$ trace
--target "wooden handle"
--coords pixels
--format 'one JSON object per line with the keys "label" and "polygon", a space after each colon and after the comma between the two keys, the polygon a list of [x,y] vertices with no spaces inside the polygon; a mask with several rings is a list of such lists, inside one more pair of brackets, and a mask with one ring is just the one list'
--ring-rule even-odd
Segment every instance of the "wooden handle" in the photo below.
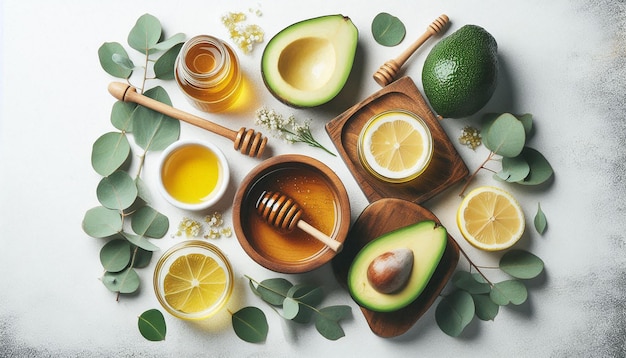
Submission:
{"label": "wooden handle", "polygon": [[340,252],[344,246],[341,242],[334,240],[325,234],[309,224],[303,220],[299,220],[297,223],[298,228],[299,228],[312,236],[316,239],[323,243],[331,249],[336,252]]}
{"label": "wooden handle", "polygon": [[204,129],[229,139],[235,143],[235,150],[241,150],[242,153],[252,156],[260,157],[264,150],[267,142],[267,138],[263,138],[261,133],[256,133],[251,129],[242,128],[238,131],[235,131],[210,121],[183,111],[138,93],[135,88],[127,84],[118,82],[114,82],[109,85],[108,90],[116,99],[126,102],[133,102],[153,110],[171,117]]}
{"label": "wooden handle", "polygon": [[294,200],[287,196],[278,192],[264,191],[260,196],[256,204],[257,213],[267,222],[273,226],[288,231],[292,230],[296,226],[327,246],[336,252],[341,251],[343,244],[333,239],[301,219],[302,211],[300,207]]}
{"label": "wooden handle", "polygon": [[376,82],[383,87],[394,81],[400,69],[415,51],[427,40],[433,35],[441,32],[445,28],[449,21],[448,15],[442,14],[429,25],[425,33],[424,33],[403,52],[396,58],[388,61],[380,67],[378,71],[373,76]]}

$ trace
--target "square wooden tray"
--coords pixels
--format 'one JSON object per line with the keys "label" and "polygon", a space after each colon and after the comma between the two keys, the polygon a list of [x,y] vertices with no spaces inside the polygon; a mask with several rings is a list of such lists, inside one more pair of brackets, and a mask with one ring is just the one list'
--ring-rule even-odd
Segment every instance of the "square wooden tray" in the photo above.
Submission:
{"label": "square wooden tray", "polygon": [[[398,198],[417,203],[422,203],[463,179],[470,173],[468,169],[411,78],[403,77],[378,91],[363,101],[352,107],[326,124],[326,130],[335,146],[370,203],[383,198]],[[357,150],[357,143],[361,130],[368,120],[378,113],[395,109],[401,109],[409,111],[421,117],[427,124],[433,137],[434,153],[430,165],[424,173],[414,180],[400,184],[393,184],[382,181],[369,174],[362,166],[359,160]]]}

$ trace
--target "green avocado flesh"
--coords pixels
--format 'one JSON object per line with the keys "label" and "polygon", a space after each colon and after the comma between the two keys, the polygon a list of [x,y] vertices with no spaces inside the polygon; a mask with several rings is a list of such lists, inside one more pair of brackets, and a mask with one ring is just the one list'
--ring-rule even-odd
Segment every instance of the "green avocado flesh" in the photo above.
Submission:
{"label": "green avocado flesh", "polygon": [[261,62],[261,70],[263,79],[266,86],[274,96],[285,104],[295,107],[313,107],[328,102],[336,96],[344,86],[352,69],[358,40],[358,30],[349,18],[342,15],[328,15],[298,22],[282,30],[269,41],[264,51]]}
{"label": "green avocado flesh", "polygon": [[422,70],[422,80],[424,92],[435,112],[442,117],[451,118],[460,118],[469,116],[477,112],[488,102],[495,90],[497,84],[498,70],[497,43],[493,36],[481,27],[474,25],[465,25],[455,32],[443,39],[434,46],[426,58]]}
{"label": "green avocado flesh", "polygon": [[[430,280],[442,257],[447,243],[447,230],[433,221],[427,220],[410,225],[385,234],[373,240],[361,249],[352,263],[348,275],[348,288],[353,299],[361,306],[373,311],[384,312],[396,311],[412,303],[422,292]],[[368,280],[368,268],[373,260],[385,253],[405,247],[413,252],[413,263],[407,283],[397,291],[388,294],[377,291]]]}

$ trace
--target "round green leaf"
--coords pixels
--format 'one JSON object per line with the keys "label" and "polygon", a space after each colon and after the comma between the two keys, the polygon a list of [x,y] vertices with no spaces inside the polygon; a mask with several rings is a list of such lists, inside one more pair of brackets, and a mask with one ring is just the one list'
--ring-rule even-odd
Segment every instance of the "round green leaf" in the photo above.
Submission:
{"label": "round green leaf", "polygon": [[151,202],[152,200],[149,187],[140,177],[136,177],[135,180],[138,192],[138,197],[144,201],[147,202]]}
{"label": "round green leaf", "polygon": [[169,80],[174,79],[174,75],[175,63],[179,52],[183,45],[183,43],[179,43],[166,51],[165,53],[158,58],[154,64],[153,68],[155,75],[155,77],[164,80]]}
{"label": "round green leaf", "polygon": [[113,272],[119,272],[126,268],[129,264],[132,257],[130,244],[126,240],[120,239],[113,239],[103,246],[100,252],[100,260],[103,267],[106,271]]}
{"label": "round green leaf", "polygon": [[135,292],[139,288],[140,280],[138,275],[134,269],[129,267],[122,271],[114,273],[106,271],[102,279],[103,284],[111,291],[126,294]]}
{"label": "round green leaf", "polygon": [[151,243],[146,237],[125,232],[122,232],[122,234],[130,243],[143,249],[149,251],[156,251],[160,249],[159,247]]}
{"label": "round green leaf", "polygon": [[535,228],[539,234],[543,234],[545,231],[547,227],[547,219],[542,209],[540,203],[538,203],[537,211],[534,218],[534,224]]}
{"label": "round green leaf", "polygon": [[471,295],[474,301],[475,307],[475,313],[478,318],[484,321],[494,320],[497,315],[499,311],[499,306],[492,301],[487,295]]}
{"label": "round green leaf", "polygon": [[124,171],[117,171],[106,177],[104,177],[97,186],[97,197],[101,204],[106,207],[112,209],[124,210],[132,205],[135,201],[137,197],[137,188],[133,179]]}
{"label": "round green leaf", "polygon": [[444,297],[437,306],[435,313],[435,318],[438,325],[443,332],[453,337],[458,337],[473,318],[475,313],[475,306],[472,297],[468,292],[460,290],[456,290],[449,295]]}
{"label": "round green leaf", "polygon": [[166,323],[163,314],[159,310],[155,309],[151,309],[144,312],[139,316],[138,321],[138,328],[142,336],[148,340],[153,341],[160,341],[165,340],[166,332]]}
{"label": "round green leaf", "polygon": [[282,316],[286,319],[291,320],[295,318],[298,314],[300,309],[300,305],[297,301],[292,298],[288,297],[286,297],[283,302],[283,309]]}
{"label": "round green leaf", "polygon": [[523,157],[518,156],[511,158],[507,157],[503,157],[501,162],[502,164],[502,170],[496,174],[495,174],[497,178],[508,182],[517,182],[526,178],[530,172],[530,168],[529,164],[525,161]]}
{"label": "round green leaf", "polygon": [[102,67],[106,72],[115,77],[120,78],[126,79],[132,74],[132,70],[122,66],[113,59],[115,54],[122,57],[128,58],[128,55],[126,51],[122,46],[122,45],[116,42],[107,42],[102,44],[98,50],[98,55],[100,63]]}
{"label": "round green leaf", "polygon": [[489,127],[485,136],[487,140],[484,144],[493,152],[504,157],[516,157],[521,153],[525,143],[525,132],[523,124],[514,116],[508,113],[501,114]]}
{"label": "round green leaf", "polygon": [[553,175],[553,170],[550,164],[547,160],[541,153],[534,149],[529,147],[525,147],[521,155],[530,167],[530,174],[523,180],[518,181],[515,183],[526,185],[539,185],[548,181]]}
{"label": "round green leaf", "polygon": [[168,218],[151,207],[147,206],[144,206],[140,208],[133,214],[131,222],[131,227],[136,234],[153,238],[162,238],[167,232],[169,228],[169,222]]}
{"label": "round green leaf", "polygon": [[125,134],[120,132],[110,132],[99,137],[93,145],[91,159],[92,166],[97,173],[103,176],[107,176],[113,173],[123,165],[129,157],[130,153],[130,145]]}
{"label": "round green leaf", "polygon": [[350,306],[331,306],[320,309],[318,313],[315,317],[315,326],[318,332],[327,339],[332,340],[336,340],[346,335],[345,334],[342,328],[339,324],[338,321],[349,314],[351,311]]}
{"label": "round green leaf", "polygon": [[[180,134],[180,122],[177,120],[142,106],[138,106],[133,113],[133,130],[135,141],[143,150],[162,150],[177,140]],[[162,87],[158,86],[145,91],[144,95],[163,103],[171,105],[171,101],[166,91]]]}
{"label": "round green leaf", "polygon": [[95,238],[103,238],[111,236],[120,232],[122,229],[123,222],[122,217],[119,211],[110,209],[100,206],[99,207],[95,207],[87,211],[82,222],[82,227],[86,234]]}
{"label": "round green leaf", "polygon": [[152,46],[152,50],[155,51],[165,51],[171,49],[171,48],[184,42],[185,40],[185,34],[181,33],[177,33],[169,38],[156,44],[156,45]]}
{"label": "round green leaf", "polygon": [[524,250],[512,250],[505,253],[501,258],[499,264],[500,269],[513,277],[521,279],[531,279],[537,277],[544,269],[544,263],[540,258],[533,254]]}
{"label": "round green leaf", "polygon": [[283,278],[264,279],[255,289],[251,282],[251,285],[253,292],[263,299],[266,302],[272,305],[277,306],[281,306],[287,294],[293,285],[292,283],[287,280]]}
{"label": "round green leaf", "polygon": [[153,255],[153,251],[144,250],[144,249],[137,247],[133,247],[134,254],[135,256],[133,262],[133,267],[136,268],[143,268],[148,266],[149,265]]}
{"label": "round green leaf", "polygon": [[258,308],[249,306],[251,307],[245,307],[236,312],[232,316],[232,325],[235,332],[238,337],[243,340],[250,343],[257,343],[265,341],[269,329],[266,317],[263,311]]}
{"label": "round green leaf", "polygon": [[525,302],[527,298],[528,294],[526,286],[522,282],[518,280],[509,280],[497,283],[496,283],[490,293],[490,299],[496,304],[502,306],[507,305],[511,303],[515,305],[519,305]]}
{"label": "round green leaf", "polygon": [[157,44],[161,36],[162,29],[160,21],[155,17],[149,14],[144,14],[139,18],[134,26],[131,30],[128,37],[128,45],[143,54],[146,54],[151,48]]}
{"label": "round green leaf", "polygon": [[116,53],[112,55],[112,60],[117,64],[122,67],[132,71],[135,67],[134,63],[132,61],[129,57]]}
{"label": "round green leaf", "polygon": [[371,28],[372,34],[376,42],[384,46],[396,46],[404,39],[406,32],[405,27],[401,20],[396,17],[384,12],[382,12],[375,16],[372,22]]}
{"label": "round green leaf", "polygon": [[123,132],[128,133],[132,133],[132,113],[138,105],[132,102],[116,101],[112,107],[111,116],[111,122],[115,128]]}
{"label": "round green leaf", "polygon": [[531,136],[533,129],[533,121],[532,114],[528,113],[520,115],[516,115],[516,118],[518,118],[524,127],[525,132],[526,134],[526,138],[528,138]]}
{"label": "round green leaf", "polygon": [[477,281],[471,273],[464,271],[457,271],[452,278],[452,283],[458,288],[466,291],[472,294],[481,294],[488,293],[491,289],[488,283],[482,282]]}

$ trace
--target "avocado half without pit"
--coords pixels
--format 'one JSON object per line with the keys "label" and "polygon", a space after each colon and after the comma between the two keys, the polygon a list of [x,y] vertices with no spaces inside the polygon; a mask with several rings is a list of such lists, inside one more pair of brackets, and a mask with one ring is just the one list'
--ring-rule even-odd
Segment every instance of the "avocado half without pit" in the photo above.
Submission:
{"label": "avocado half without pit", "polygon": [[335,97],[343,88],[349,76],[353,65],[358,39],[358,30],[348,17],[341,15],[330,15],[305,20],[288,26],[273,37],[266,46],[261,60],[261,70],[264,83],[271,93],[282,102],[293,107],[313,107],[326,103]]}
{"label": "avocado half without pit", "polygon": [[373,311],[382,312],[391,312],[396,311],[412,303],[425,289],[443,256],[447,242],[447,229],[431,220],[427,220],[406,226],[385,234],[375,239],[366,245],[358,252],[349,269],[347,282],[350,293],[354,300],[361,306]]}

